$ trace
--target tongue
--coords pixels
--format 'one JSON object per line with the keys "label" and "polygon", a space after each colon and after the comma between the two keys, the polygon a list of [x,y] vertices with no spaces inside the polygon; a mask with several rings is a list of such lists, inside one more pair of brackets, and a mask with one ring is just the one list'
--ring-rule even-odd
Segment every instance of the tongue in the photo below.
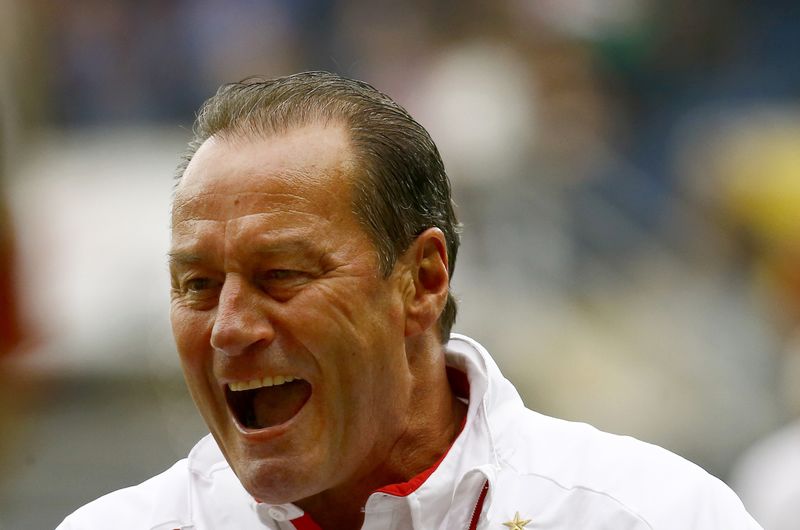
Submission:
{"label": "tongue", "polygon": [[310,396],[312,388],[308,382],[302,380],[298,380],[280,385],[259,389],[253,400],[253,405],[257,428],[265,428],[279,425],[289,420],[298,413]]}

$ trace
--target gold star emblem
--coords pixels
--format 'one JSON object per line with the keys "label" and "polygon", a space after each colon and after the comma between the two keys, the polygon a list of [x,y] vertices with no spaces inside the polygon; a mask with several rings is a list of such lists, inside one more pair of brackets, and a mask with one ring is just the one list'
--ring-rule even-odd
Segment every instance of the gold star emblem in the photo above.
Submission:
{"label": "gold star emblem", "polygon": [[516,512],[513,520],[508,522],[502,523],[503,525],[507,527],[511,530],[524,530],[524,527],[532,521],[530,520],[526,520],[520,519],[519,512]]}

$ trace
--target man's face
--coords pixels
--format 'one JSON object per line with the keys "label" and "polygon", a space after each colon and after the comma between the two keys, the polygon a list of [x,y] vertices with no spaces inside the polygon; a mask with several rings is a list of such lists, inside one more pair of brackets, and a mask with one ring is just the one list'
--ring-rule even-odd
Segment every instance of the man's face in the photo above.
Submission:
{"label": "man's face", "polygon": [[173,208],[171,262],[172,289],[171,322],[188,387],[200,411],[230,464],[248,491],[264,502],[279,503],[297,501],[368,474],[375,463],[382,461],[403,428],[410,398],[411,378],[404,349],[404,284],[400,273],[382,278],[374,245],[351,211],[352,156],[346,132],[336,127],[309,126],[264,139],[212,138],[200,146],[177,189]]}

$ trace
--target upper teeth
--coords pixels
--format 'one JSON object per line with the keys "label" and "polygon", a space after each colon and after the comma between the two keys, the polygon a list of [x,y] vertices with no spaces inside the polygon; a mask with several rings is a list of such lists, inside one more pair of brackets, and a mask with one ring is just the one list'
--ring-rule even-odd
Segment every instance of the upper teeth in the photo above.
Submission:
{"label": "upper teeth", "polygon": [[229,388],[233,391],[241,391],[255,389],[263,387],[269,387],[279,385],[293,381],[300,378],[292,376],[276,375],[278,376],[267,376],[263,378],[242,382],[233,382],[229,383]]}

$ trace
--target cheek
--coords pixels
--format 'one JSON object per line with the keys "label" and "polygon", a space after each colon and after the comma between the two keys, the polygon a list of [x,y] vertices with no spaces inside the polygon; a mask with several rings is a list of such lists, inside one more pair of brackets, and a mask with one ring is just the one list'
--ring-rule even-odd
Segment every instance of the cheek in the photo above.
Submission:
{"label": "cheek", "polygon": [[356,465],[363,465],[365,456],[368,460],[385,459],[392,446],[406,428],[408,419],[405,413],[408,403],[408,391],[402,383],[404,375],[391,369],[395,367],[380,363],[380,367],[376,367],[377,360],[366,359],[370,366],[365,370],[357,370],[349,369],[350,384],[345,383],[337,403],[337,416],[343,419],[336,426],[341,426],[339,432],[338,447],[353,449],[342,457],[352,457]]}
{"label": "cheek", "polygon": [[196,368],[196,363],[201,362],[206,358],[206,353],[210,347],[210,340],[211,320],[209,316],[201,312],[191,311],[178,307],[171,310],[171,324],[177,350],[185,369],[190,370]]}
{"label": "cheek", "polygon": [[208,316],[198,312],[178,309],[171,310],[171,323],[185,381],[190,394],[204,420],[212,431],[224,422],[224,418],[216,404],[215,394],[210,375],[212,371],[213,356],[210,349],[210,327]]}
{"label": "cheek", "polygon": [[313,329],[317,322],[316,330],[322,333],[346,335],[354,348],[374,346],[379,342],[390,338],[403,337],[393,332],[401,328],[402,310],[399,297],[384,280],[373,278],[360,278],[355,281],[343,281],[324,284],[298,298],[297,314],[309,322]]}

